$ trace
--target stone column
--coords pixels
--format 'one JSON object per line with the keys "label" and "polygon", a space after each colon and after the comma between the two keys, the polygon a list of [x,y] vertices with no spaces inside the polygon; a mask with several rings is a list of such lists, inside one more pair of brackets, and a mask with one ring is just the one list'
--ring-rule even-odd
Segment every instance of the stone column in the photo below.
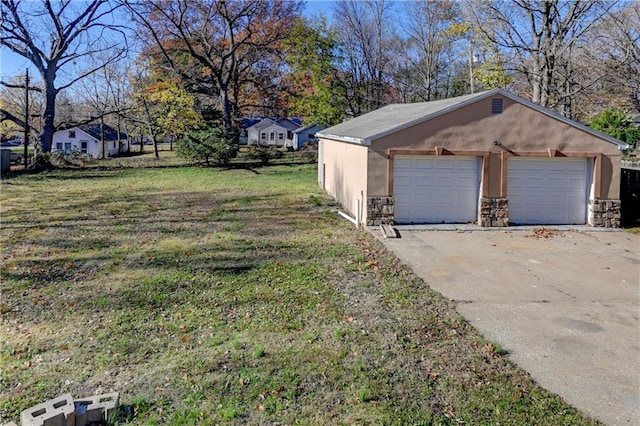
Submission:
{"label": "stone column", "polygon": [[502,197],[496,198],[486,197],[482,197],[480,201],[480,216],[479,225],[485,227],[507,227],[509,223],[508,200]]}
{"label": "stone column", "polygon": [[589,207],[591,214],[591,225],[595,227],[616,228],[620,228],[620,210],[621,204],[620,200],[605,200],[595,199],[590,201]]}
{"label": "stone column", "polygon": [[394,224],[394,200],[393,196],[377,196],[375,197],[368,197],[367,202],[367,226],[377,226],[383,224]]}

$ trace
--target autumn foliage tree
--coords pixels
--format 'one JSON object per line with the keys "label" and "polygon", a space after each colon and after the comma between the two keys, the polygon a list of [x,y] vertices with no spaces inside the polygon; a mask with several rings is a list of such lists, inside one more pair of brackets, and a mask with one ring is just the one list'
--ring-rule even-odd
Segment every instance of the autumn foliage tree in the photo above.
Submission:
{"label": "autumn foliage tree", "polygon": [[[173,80],[161,80],[154,76],[140,70],[133,76],[135,91],[133,96],[137,106],[132,117],[133,121],[143,126],[147,135],[151,137],[153,144],[155,157],[159,158],[158,139],[163,136],[179,137],[203,124],[202,115],[197,111],[195,96],[180,86],[180,82]],[[143,145],[141,141],[141,150]]]}
{"label": "autumn foliage tree", "polygon": [[315,22],[301,18],[295,21],[291,34],[285,43],[289,68],[290,96],[289,101],[294,114],[304,117],[306,121],[327,125],[339,123],[344,118],[345,106],[341,94],[344,90],[344,86],[339,78],[337,66],[338,56],[338,42],[336,34],[327,27],[326,19],[321,19]]}
{"label": "autumn foliage tree", "polygon": [[301,3],[272,0],[222,0],[218,1],[200,0],[183,0],[147,1],[125,0],[139,27],[146,46],[145,54],[154,59],[154,65],[180,77],[190,91],[215,98],[221,112],[223,129],[228,134],[234,134],[234,125],[239,119],[244,109],[262,105],[262,99],[272,98],[278,87],[281,75],[282,41],[290,34],[291,24],[300,12]]}

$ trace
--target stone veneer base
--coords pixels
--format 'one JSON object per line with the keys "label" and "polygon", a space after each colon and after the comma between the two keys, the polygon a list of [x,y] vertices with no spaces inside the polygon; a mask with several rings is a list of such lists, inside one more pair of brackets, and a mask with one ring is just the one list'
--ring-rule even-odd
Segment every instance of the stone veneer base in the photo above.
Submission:
{"label": "stone veneer base", "polygon": [[482,197],[480,201],[480,214],[479,225],[485,227],[507,227],[509,224],[508,200],[505,198],[496,198]]}
{"label": "stone veneer base", "polygon": [[620,200],[604,200],[594,199],[596,200],[590,200],[589,210],[590,208],[591,225],[595,227],[614,228],[620,228],[620,214],[621,204]]}
{"label": "stone veneer base", "polygon": [[[508,199],[503,197],[492,198],[483,196],[480,200],[480,210],[479,225],[485,227],[509,227],[509,218]],[[591,221],[590,225],[595,227],[616,228],[620,228],[620,210],[621,204],[620,200],[591,200],[589,205]],[[367,226],[378,226],[384,224],[394,224],[394,210],[395,204],[393,196],[378,196],[367,198]]]}
{"label": "stone veneer base", "polygon": [[367,197],[367,226],[377,226],[383,224],[394,224],[394,196],[376,196],[376,197]]}

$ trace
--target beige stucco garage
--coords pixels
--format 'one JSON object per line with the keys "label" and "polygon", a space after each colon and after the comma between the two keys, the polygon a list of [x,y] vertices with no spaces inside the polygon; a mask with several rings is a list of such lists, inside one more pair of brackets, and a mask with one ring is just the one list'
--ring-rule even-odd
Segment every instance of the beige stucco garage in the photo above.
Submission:
{"label": "beige stucco garage", "polygon": [[511,224],[587,224],[606,227],[618,227],[620,214],[620,165],[623,143],[501,89],[432,102],[390,105],[319,132],[319,184],[332,196],[360,223],[371,225],[386,223],[477,223],[483,226],[507,226]]}

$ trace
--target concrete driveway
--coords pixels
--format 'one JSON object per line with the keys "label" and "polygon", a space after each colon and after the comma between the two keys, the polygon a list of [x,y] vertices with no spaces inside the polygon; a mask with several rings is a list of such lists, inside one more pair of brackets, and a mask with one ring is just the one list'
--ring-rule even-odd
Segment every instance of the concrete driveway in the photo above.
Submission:
{"label": "concrete driveway", "polygon": [[511,359],[531,374],[540,385],[561,396],[576,408],[610,425],[640,425],[640,236],[623,232],[559,231],[551,227],[536,235],[531,228],[503,230],[422,230],[418,227],[399,226],[400,239],[385,239],[375,231],[387,247],[406,263],[435,290],[457,302],[458,311],[489,340],[499,344],[508,352]]}

